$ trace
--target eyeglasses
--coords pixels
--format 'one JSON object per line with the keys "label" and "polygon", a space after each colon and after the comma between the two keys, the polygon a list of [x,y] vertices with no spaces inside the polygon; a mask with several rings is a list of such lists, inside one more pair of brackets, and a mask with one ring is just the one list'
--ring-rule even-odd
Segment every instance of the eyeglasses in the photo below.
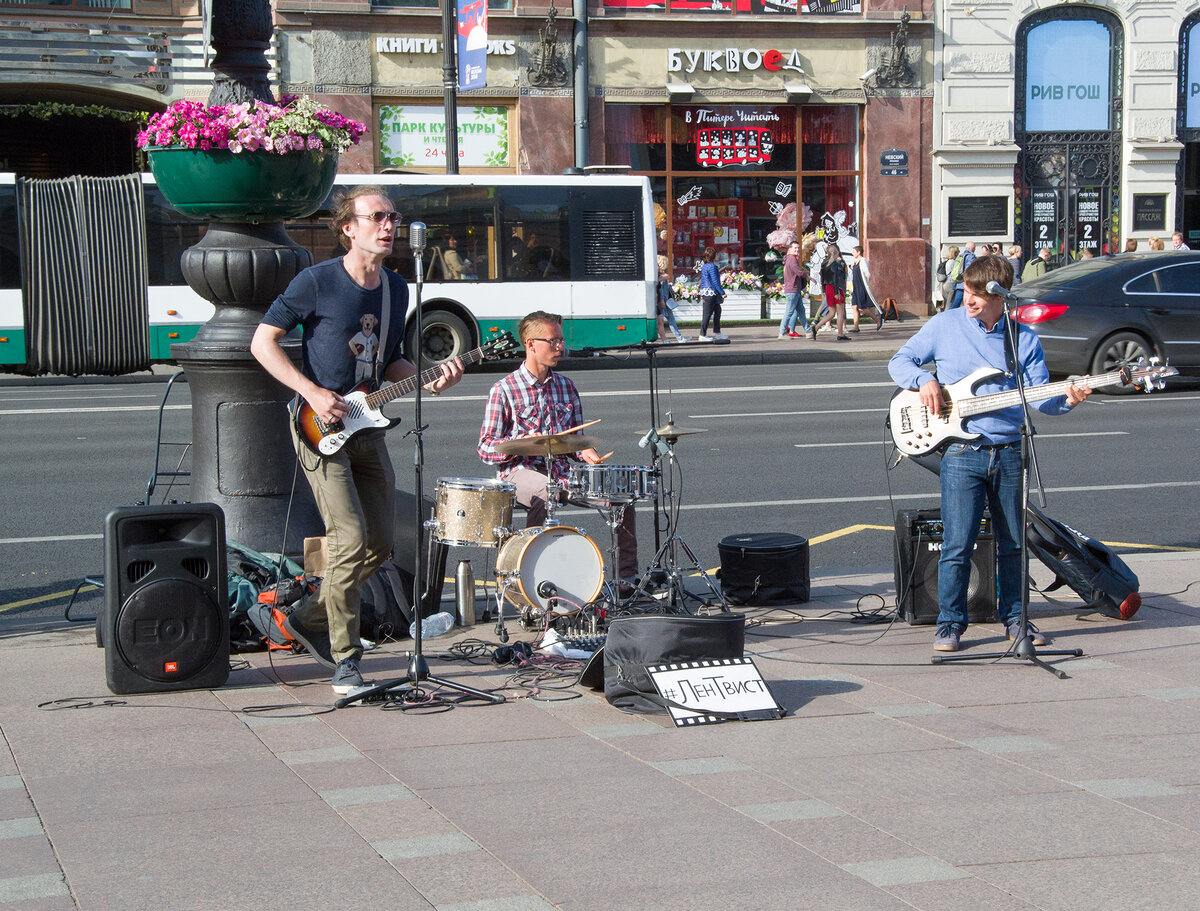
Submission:
{"label": "eyeglasses", "polygon": [[394,211],[378,211],[367,214],[354,213],[355,217],[368,219],[372,221],[377,225],[381,225],[386,222],[396,223],[400,217],[398,212]]}
{"label": "eyeglasses", "polygon": [[529,341],[540,341],[549,345],[553,348],[564,348],[564,340],[561,336],[557,338],[530,338]]}

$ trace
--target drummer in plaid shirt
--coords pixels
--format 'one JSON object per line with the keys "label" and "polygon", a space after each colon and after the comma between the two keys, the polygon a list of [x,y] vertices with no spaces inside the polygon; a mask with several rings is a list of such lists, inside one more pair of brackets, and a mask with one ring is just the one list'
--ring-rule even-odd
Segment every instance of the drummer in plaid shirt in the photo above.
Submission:
{"label": "drummer in plaid shirt", "polygon": [[[518,334],[526,352],[525,360],[519,368],[493,385],[488,398],[477,452],[483,461],[495,467],[500,478],[516,485],[516,502],[528,508],[526,527],[541,525],[545,519],[548,476],[545,457],[507,455],[496,450],[496,444],[506,440],[533,435],[561,433],[583,422],[582,404],[576,386],[570,379],[554,370],[564,351],[562,316],[536,310],[524,318],[518,326]],[[638,567],[634,511],[631,504],[625,510],[617,537],[620,578],[629,581],[637,575]],[[551,457],[550,473],[562,485],[559,500],[566,501],[569,471],[572,460],[580,460],[588,464],[599,464],[603,459],[595,449],[586,449],[573,456]]]}

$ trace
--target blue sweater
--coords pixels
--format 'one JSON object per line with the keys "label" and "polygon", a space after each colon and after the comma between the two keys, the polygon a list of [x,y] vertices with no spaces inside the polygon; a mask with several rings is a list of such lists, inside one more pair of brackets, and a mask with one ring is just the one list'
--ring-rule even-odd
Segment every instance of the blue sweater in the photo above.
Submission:
{"label": "blue sweater", "polygon": [[[988,366],[1006,370],[1003,317],[989,332],[980,320],[969,316],[965,308],[956,308],[936,314],[890,359],[888,370],[894,381],[903,389],[918,389],[933,378],[944,385],[957,382],[981,367]],[[1018,441],[1022,417],[1020,405],[969,418],[966,426],[969,431],[981,433],[986,443],[1005,443]],[[1018,362],[1027,388],[1046,384],[1050,380],[1040,340],[1032,329],[1018,324]],[[1015,389],[1015,380],[1006,373],[977,386],[975,394],[985,394]],[[1069,411],[1065,394],[1031,405],[1045,414],[1056,415]],[[937,377],[922,365],[935,362]]]}

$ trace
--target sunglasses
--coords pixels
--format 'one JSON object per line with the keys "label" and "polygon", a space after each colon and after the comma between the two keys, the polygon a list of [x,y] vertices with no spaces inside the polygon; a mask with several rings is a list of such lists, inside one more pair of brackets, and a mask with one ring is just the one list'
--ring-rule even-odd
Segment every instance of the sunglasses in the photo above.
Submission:
{"label": "sunglasses", "polygon": [[378,211],[366,214],[355,213],[355,217],[368,219],[372,221],[377,225],[381,225],[387,222],[395,224],[399,219],[399,213],[395,211]]}

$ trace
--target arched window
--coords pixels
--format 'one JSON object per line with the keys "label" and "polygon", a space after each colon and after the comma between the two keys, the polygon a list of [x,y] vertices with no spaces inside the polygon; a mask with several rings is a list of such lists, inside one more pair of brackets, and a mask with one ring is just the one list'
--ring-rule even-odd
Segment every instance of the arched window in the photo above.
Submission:
{"label": "arched window", "polygon": [[1123,30],[1117,17],[1101,9],[1074,6],[1053,8],[1028,17],[1017,30],[1016,143],[1021,147],[1015,176],[1017,204],[1015,217],[1017,240],[1031,257],[1043,247],[1050,247],[1054,262],[1061,265],[1078,257],[1084,248],[1097,255],[1113,251],[1122,232],[1120,209],[1120,146],[1122,115]]}

